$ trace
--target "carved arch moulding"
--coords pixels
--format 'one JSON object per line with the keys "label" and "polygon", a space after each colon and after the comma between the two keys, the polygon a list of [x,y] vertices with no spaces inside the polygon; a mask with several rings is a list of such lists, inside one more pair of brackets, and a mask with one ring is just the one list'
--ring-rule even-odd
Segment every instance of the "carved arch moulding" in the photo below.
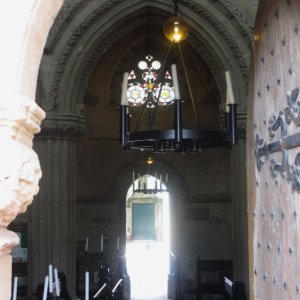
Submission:
{"label": "carved arch moulding", "polygon": [[[49,34],[45,49],[46,52],[51,52],[57,41],[59,36],[59,32],[75,17],[76,11],[82,10],[84,5],[85,5],[85,1],[79,0],[67,0],[64,4],[56,18],[55,22],[50,31]],[[235,22],[234,23],[237,28],[237,31],[240,32],[245,41],[250,45],[252,37],[253,28],[250,23],[240,9],[238,5],[234,3],[230,0],[218,0],[216,1],[212,1],[212,4],[223,14],[229,19],[232,20],[234,17]],[[121,0],[108,0],[100,7],[95,11],[95,15],[91,15],[89,18],[92,22],[96,15],[103,15],[108,11],[112,9],[122,2]],[[181,0],[178,4],[179,6],[184,5],[189,9],[193,10],[195,3],[195,1],[188,0],[186,1]]]}
{"label": "carved arch moulding", "polygon": [[[132,22],[120,27],[109,37],[100,43],[98,48],[93,52],[80,75],[80,79],[76,93],[77,94],[72,97],[76,99],[76,103],[81,103],[83,98],[88,80],[92,72],[95,65],[112,45],[113,45],[123,36],[145,23],[143,18],[138,18]],[[211,52],[205,48],[205,47],[196,37],[190,36],[192,37],[188,37],[188,41],[192,44],[194,48],[197,52],[203,59],[208,66],[213,75],[218,87],[220,94],[225,100],[225,95],[226,87],[224,75],[224,70],[217,58],[213,56]],[[161,23],[165,20],[157,17],[157,23]]]}
{"label": "carved arch moulding", "polygon": [[[60,86],[65,70],[66,65],[73,51],[86,32],[100,17],[104,17],[106,13],[120,2],[119,0],[107,1],[101,6],[96,9],[76,28],[64,47],[58,59],[50,90],[44,101],[48,103],[53,103],[52,107],[56,106],[58,101]],[[216,17],[210,13],[203,7],[193,1],[186,0],[182,0],[181,5],[185,6],[189,9],[193,9],[198,16],[205,19],[216,31],[224,40],[232,52],[238,63],[238,66],[244,79],[244,83],[247,84],[248,78],[248,65],[245,59],[245,54],[230,33]],[[78,103],[82,102],[83,92],[82,86],[86,83],[86,78],[90,72],[90,64],[95,61],[96,58],[100,58],[110,45],[111,45],[125,32],[134,28],[134,24],[129,25],[127,24],[123,30],[119,29],[113,36],[101,41],[105,47],[103,46],[94,51],[87,63],[82,74],[80,76],[80,81],[78,91],[76,97],[76,102]],[[208,63],[217,82],[221,95],[224,95],[224,79],[221,79],[220,71],[221,73],[225,70],[220,70],[216,72],[215,67],[216,63],[204,46],[199,46],[199,44],[196,48]],[[76,4],[79,5],[79,1],[75,1],[71,6],[71,2],[67,2],[68,6],[63,8],[60,17],[56,18],[58,23],[55,23],[50,35],[50,40],[55,38],[58,32],[58,28],[62,26],[64,17],[70,14],[73,10],[75,11]],[[138,22],[137,18],[133,23],[137,22],[136,27]],[[249,33],[249,28],[245,30]],[[244,29],[245,25],[241,25]],[[235,14],[238,14],[236,9]]]}

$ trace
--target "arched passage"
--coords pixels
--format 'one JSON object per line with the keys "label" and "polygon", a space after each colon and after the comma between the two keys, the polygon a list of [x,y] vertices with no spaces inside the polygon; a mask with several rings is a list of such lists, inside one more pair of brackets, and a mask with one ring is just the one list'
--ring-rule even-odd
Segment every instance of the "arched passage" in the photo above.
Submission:
{"label": "arched passage", "polygon": [[[47,139],[56,139],[60,141],[64,138],[69,141],[61,144],[70,144],[75,152],[75,141],[84,130],[86,116],[84,115],[85,105],[81,105],[86,101],[77,92],[73,93],[74,87],[82,85],[83,91],[86,87],[85,80],[90,75],[87,62],[93,62],[88,54],[95,53],[97,43],[93,37],[97,37],[101,23],[94,27],[96,17],[101,15],[101,22],[105,22],[108,18],[117,14],[119,9],[127,13],[132,12],[134,5],[129,5],[124,11],[122,6],[116,6],[113,11],[109,11],[117,1],[111,2],[107,6],[96,9],[90,6],[87,8],[89,12],[84,16],[86,5],[77,1],[65,6],[58,17],[49,37],[50,42],[54,37],[53,48],[46,47],[40,72],[39,89],[39,103],[47,112],[47,118],[43,126]],[[211,14],[207,14],[208,8],[204,6],[193,6],[191,1],[182,1],[183,5],[186,10],[186,15],[196,7],[197,15],[191,15],[190,23],[194,29],[195,37],[198,32],[198,28],[208,24],[211,29],[210,34],[206,36],[207,43],[203,45],[199,44],[200,39],[196,39],[194,43],[202,54],[206,53],[219,43],[231,44],[229,48],[224,47],[224,51],[210,51],[214,54],[209,64],[217,69],[213,74],[219,74],[219,78],[232,59],[233,65],[233,73],[238,83],[235,88],[243,97],[245,93],[245,86],[241,77],[241,66],[246,64],[235,63],[235,58],[240,55],[236,43],[232,44],[232,38],[228,37],[227,33],[220,30],[214,30],[214,21],[218,11],[213,5]],[[76,30],[70,32],[66,22],[59,22],[67,15],[68,22],[79,20],[85,20],[81,24],[75,23]],[[98,42],[104,45],[103,51],[109,48],[109,40],[103,38],[116,29],[113,25],[103,36]],[[155,8],[160,8],[166,12],[168,11],[168,5],[161,2],[153,3],[143,2]],[[214,42],[208,42],[213,33],[217,33]],[[82,12],[82,17],[74,18],[76,11]],[[85,40],[80,39],[84,37],[91,37],[91,45]],[[225,191],[221,198],[226,198],[229,190]],[[52,145],[54,149],[58,144],[56,140]],[[134,3],[139,10],[141,3]],[[64,23],[63,31],[57,30]],[[73,168],[67,169],[70,173],[75,172]],[[62,154],[61,158],[63,162],[66,154]],[[86,29],[91,30],[89,35],[86,34]],[[75,199],[74,192],[69,198]],[[221,86],[220,80],[216,80],[219,86]],[[192,199],[193,194],[185,198]],[[84,9],[79,11],[77,5]],[[121,15],[124,17],[123,21],[127,20],[125,15]],[[45,270],[41,270],[41,274],[45,274]],[[108,195],[102,194],[101,199]],[[72,151],[72,158],[76,157]],[[106,29],[112,24],[108,23]],[[69,148],[64,148],[66,153]],[[69,165],[73,166],[74,161]],[[83,144],[87,141],[83,139]],[[54,211],[52,207],[49,211]]]}
{"label": "arched passage", "polygon": [[125,254],[128,273],[130,277],[131,287],[131,298],[138,299],[153,297],[167,298],[168,290],[169,261],[170,259],[170,229],[169,194],[167,190],[166,182],[163,183],[160,176],[154,177],[148,173],[137,178],[133,183],[128,191],[126,199],[126,250]]}

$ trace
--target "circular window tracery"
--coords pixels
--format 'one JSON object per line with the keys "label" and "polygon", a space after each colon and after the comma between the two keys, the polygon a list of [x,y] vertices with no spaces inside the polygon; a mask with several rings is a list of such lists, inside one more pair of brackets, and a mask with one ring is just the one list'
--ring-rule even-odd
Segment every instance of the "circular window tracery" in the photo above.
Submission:
{"label": "circular window tracery", "polygon": [[[149,54],[144,58],[147,60],[142,60],[138,62],[136,73],[133,69],[130,73],[129,78],[129,82],[127,92],[127,98],[129,105],[134,106],[138,106],[142,105],[146,103],[148,108],[152,108],[158,105],[165,106],[173,103],[175,96],[174,88],[172,83],[172,79],[168,71],[165,72],[163,84],[161,83],[156,84],[156,80],[161,70],[161,63],[157,60],[152,60],[155,58]],[[138,82],[137,75],[136,74],[140,73],[141,82]]]}

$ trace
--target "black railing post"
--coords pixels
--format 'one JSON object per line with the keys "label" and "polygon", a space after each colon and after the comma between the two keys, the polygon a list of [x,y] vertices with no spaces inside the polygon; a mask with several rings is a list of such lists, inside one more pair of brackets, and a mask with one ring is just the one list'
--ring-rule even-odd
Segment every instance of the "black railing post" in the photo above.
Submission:
{"label": "black railing post", "polygon": [[129,125],[128,122],[127,105],[120,105],[120,143],[123,147],[124,150],[127,150],[128,134],[128,129]]}
{"label": "black railing post", "polygon": [[175,102],[175,145],[177,144],[181,144],[182,140],[182,118],[181,105],[181,101],[180,99],[176,99]]}
{"label": "black railing post", "polygon": [[237,144],[237,105],[239,104],[235,104],[235,103],[233,104],[228,104],[229,108],[229,116],[228,114],[229,120],[229,125],[230,141],[231,145]]}

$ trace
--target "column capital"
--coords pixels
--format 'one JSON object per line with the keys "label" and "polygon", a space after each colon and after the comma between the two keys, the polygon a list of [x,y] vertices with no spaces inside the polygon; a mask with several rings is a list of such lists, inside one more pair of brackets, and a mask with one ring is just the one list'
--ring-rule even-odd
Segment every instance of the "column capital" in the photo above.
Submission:
{"label": "column capital", "polygon": [[32,201],[34,196],[38,191],[38,183],[41,176],[41,171],[39,161],[37,155],[32,149],[32,144],[33,136],[40,131],[40,124],[45,115],[44,111],[32,100],[25,96],[20,94],[10,96],[10,100],[0,104],[0,147],[1,151],[0,162],[0,192],[1,196],[0,207],[0,235],[1,239],[0,248],[0,256],[9,254],[12,248],[18,244],[19,240],[16,234],[6,229],[6,228],[18,214],[26,211],[27,207]]}
{"label": "column capital", "polygon": [[42,129],[40,133],[35,137],[38,139],[53,139],[60,138],[76,140],[80,138],[83,134],[85,130],[86,124],[86,120],[85,116],[72,114],[61,114],[59,115],[51,115],[47,116],[45,120],[42,123]]}
{"label": "column capital", "polygon": [[0,244],[0,257],[4,256],[10,253],[13,247],[17,245],[19,242],[19,238],[17,234],[2,227],[1,229],[0,227],[0,237],[1,235]]}

